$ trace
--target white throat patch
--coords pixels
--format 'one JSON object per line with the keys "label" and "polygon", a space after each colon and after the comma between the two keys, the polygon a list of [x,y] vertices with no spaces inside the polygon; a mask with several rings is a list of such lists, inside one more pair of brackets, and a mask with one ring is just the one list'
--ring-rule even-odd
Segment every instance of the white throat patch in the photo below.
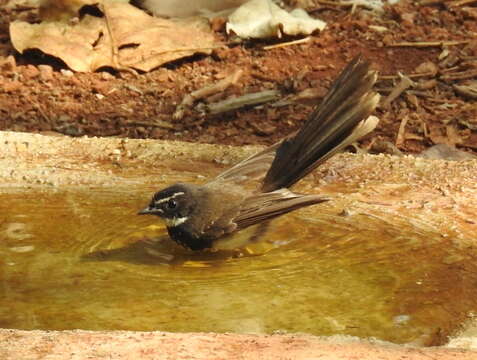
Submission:
{"label": "white throat patch", "polygon": [[166,218],[164,220],[168,228],[169,227],[174,227],[180,225],[184,223],[188,220],[188,217],[183,217],[179,218],[174,218],[170,219]]}

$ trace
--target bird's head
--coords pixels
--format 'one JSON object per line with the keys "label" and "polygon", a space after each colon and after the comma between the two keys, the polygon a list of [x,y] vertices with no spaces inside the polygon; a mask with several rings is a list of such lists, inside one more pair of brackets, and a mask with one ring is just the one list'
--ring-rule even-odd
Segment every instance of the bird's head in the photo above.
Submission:
{"label": "bird's head", "polygon": [[196,202],[193,195],[193,189],[191,185],[189,185],[178,183],[155,193],[149,205],[137,214],[142,215],[149,214],[158,216],[164,219],[168,227],[174,227],[186,222],[192,213],[196,205]]}

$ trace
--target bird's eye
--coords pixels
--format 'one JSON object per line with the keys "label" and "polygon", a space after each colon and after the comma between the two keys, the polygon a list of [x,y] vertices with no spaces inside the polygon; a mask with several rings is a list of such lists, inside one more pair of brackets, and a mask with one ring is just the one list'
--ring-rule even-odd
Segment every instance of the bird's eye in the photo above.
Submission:
{"label": "bird's eye", "polygon": [[177,201],[173,199],[170,199],[167,203],[167,208],[170,209],[175,209],[177,206]]}

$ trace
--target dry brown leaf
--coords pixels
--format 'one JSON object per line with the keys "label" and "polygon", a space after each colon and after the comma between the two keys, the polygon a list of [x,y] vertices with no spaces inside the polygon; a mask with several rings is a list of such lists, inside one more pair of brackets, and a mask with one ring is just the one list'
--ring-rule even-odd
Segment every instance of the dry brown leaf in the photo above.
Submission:
{"label": "dry brown leaf", "polygon": [[56,21],[61,20],[65,21],[77,15],[79,9],[85,5],[90,5],[98,2],[94,0],[40,0],[39,13],[41,20],[52,21]]}
{"label": "dry brown leaf", "polygon": [[21,53],[29,49],[38,49],[47,54],[60,58],[73,70],[81,72],[94,71],[102,67],[112,67],[118,69],[135,69],[143,71],[149,71],[165,63],[197,53],[209,53],[218,45],[206,22],[198,19],[192,20],[174,21],[152,17],[141,10],[126,3],[120,3],[109,0],[102,0],[97,6],[104,16],[100,17],[85,15],[78,23],[52,22],[45,22],[38,24],[31,24],[21,21],[15,21],[10,24],[10,36],[15,49]]}

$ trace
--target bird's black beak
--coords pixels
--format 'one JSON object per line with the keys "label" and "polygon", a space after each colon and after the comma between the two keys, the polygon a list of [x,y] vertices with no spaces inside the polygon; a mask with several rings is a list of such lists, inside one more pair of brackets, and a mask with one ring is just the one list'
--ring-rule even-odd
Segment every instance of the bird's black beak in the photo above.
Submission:
{"label": "bird's black beak", "polygon": [[143,209],[138,212],[137,214],[140,215],[154,214],[155,213],[154,209],[150,207],[147,207]]}

